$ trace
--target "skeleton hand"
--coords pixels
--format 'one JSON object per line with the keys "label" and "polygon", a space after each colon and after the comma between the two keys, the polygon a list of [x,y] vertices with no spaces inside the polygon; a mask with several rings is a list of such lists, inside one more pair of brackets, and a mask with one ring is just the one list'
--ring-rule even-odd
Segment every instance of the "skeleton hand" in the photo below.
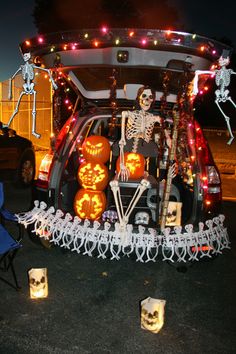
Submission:
{"label": "skeleton hand", "polygon": [[195,73],[195,75],[193,81],[193,89],[192,91],[193,95],[197,95],[198,93],[198,78],[199,74],[197,70]]}
{"label": "skeleton hand", "polygon": [[120,163],[120,170],[118,174],[118,178],[122,179],[120,180],[123,181],[127,181],[129,179],[130,173],[129,169],[122,163]]}
{"label": "skeleton hand", "polygon": [[121,178],[122,181],[127,181],[130,175],[130,173],[129,169],[125,166],[124,159],[124,145],[126,145],[126,142],[124,138],[121,138],[120,142],[119,140],[120,154],[120,170],[118,174],[118,178]]}
{"label": "skeleton hand", "polygon": [[53,81],[52,80],[52,85],[54,90],[57,90],[58,88],[57,84]]}
{"label": "skeleton hand", "polygon": [[178,171],[178,165],[175,161],[170,167],[170,171],[172,179],[177,175]]}

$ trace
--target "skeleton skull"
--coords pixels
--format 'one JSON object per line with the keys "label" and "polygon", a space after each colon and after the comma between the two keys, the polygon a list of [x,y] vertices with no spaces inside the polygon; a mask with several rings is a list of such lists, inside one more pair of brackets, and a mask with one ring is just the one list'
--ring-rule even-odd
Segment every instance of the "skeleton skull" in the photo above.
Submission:
{"label": "skeleton skull", "polygon": [[227,66],[229,65],[230,61],[230,60],[229,56],[225,57],[222,55],[218,60],[219,65],[220,67]]}
{"label": "skeleton skull", "polygon": [[48,296],[48,292],[47,273],[47,269],[45,268],[39,269],[41,268],[32,268],[29,272],[29,279],[30,293],[30,297],[33,298],[44,298]]}
{"label": "skeleton skull", "polygon": [[154,333],[158,333],[162,327],[164,323],[164,309],[166,301],[164,300],[155,299],[150,297],[147,298],[141,302],[141,328],[148,330]]}
{"label": "skeleton skull", "polygon": [[23,55],[23,59],[25,62],[29,61],[31,57],[31,53],[29,51],[28,53],[24,53]]}
{"label": "skeleton skull", "polygon": [[140,224],[144,225],[148,225],[149,223],[150,216],[149,215],[147,212],[137,212],[135,215],[135,224],[139,225]]}
{"label": "skeleton skull", "polygon": [[152,104],[154,99],[153,94],[151,90],[152,89],[144,89],[144,90],[139,97],[139,104],[142,110],[147,111],[149,110]]}

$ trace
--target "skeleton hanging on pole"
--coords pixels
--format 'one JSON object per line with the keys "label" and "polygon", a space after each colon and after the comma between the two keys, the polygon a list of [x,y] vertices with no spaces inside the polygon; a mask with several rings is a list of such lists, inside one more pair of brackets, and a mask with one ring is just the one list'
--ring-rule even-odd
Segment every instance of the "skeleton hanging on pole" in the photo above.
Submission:
{"label": "skeleton hanging on pole", "polygon": [[23,57],[25,64],[20,66],[13,76],[9,80],[9,100],[13,99],[12,98],[12,81],[21,70],[23,81],[24,79],[23,89],[20,94],[19,98],[14,111],[7,124],[8,128],[10,126],[15,116],[18,112],[22,97],[25,95],[33,95],[32,121],[32,133],[36,138],[40,138],[40,134],[35,131],[36,127],[36,91],[34,88],[35,84],[32,82],[35,76],[34,69],[45,71],[49,76],[53,86],[54,90],[56,90],[57,86],[53,79],[53,78],[49,69],[39,67],[32,63],[30,63],[31,55],[29,52],[23,54]]}
{"label": "skeleton hanging on pole", "polygon": [[230,123],[230,118],[224,112],[219,103],[224,103],[228,100],[236,109],[236,104],[229,95],[228,87],[230,83],[232,74],[236,74],[232,69],[225,68],[230,64],[229,51],[227,50],[223,50],[222,54],[219,59],[218,62],[220,69],[206,71],[196,70],[193,85],[193,93],[195,96],[198,92],[198,81],[199,75],[204,75],[206,74],[215,76],[215,82],[218,88],[215,92],[216,97],[215,102],[218,108],[224,117],[230,136],[230,138],[227,144],[231,144],[234,139],[234,135],[233,135]]}

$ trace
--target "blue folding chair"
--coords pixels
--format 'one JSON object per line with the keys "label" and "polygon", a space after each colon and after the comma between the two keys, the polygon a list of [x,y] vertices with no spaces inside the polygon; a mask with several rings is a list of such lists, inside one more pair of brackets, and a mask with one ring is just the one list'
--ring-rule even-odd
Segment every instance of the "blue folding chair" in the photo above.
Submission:
{"label": "blue folding chair", "polygon": [[[0,270],[4,272],[8,272],[8,270],[11,270],[14,280],[14,284],[6,279],[0,275],[0,280],[11,286],[17,290],[21,289],[20,288],[16,275],[14,267],[14,259],[18,251],[22,246],[21,242],[23,237],[23,230],[21,225],[17,223],[17,218],[14,213],[12,213],[8,210],[4,208],[4,196],[3,185],[0,181],[0,242]],[[6,227],[6,225],[11,222],[17,225],[18,235],[17,239],[10,235]]]}

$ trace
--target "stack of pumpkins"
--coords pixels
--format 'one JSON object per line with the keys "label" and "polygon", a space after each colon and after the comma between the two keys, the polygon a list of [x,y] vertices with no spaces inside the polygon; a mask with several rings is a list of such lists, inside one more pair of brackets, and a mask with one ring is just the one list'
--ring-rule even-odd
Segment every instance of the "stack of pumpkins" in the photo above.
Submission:
{"label": "stack of pumpkins", "polygon": [[104,191],[108,183],[108,169],[105,164],[109,160],[110,154],[110,145],[108,139],[102,136],[92,135],[85,139],[82,145],[82,153],[85,160],[79,167],[77,175],[78,181],[81,187],[75,195],[74,204],[74,211],[79,217],[83,219],[96,220],[100,218],[106,207],[106,197]]}

